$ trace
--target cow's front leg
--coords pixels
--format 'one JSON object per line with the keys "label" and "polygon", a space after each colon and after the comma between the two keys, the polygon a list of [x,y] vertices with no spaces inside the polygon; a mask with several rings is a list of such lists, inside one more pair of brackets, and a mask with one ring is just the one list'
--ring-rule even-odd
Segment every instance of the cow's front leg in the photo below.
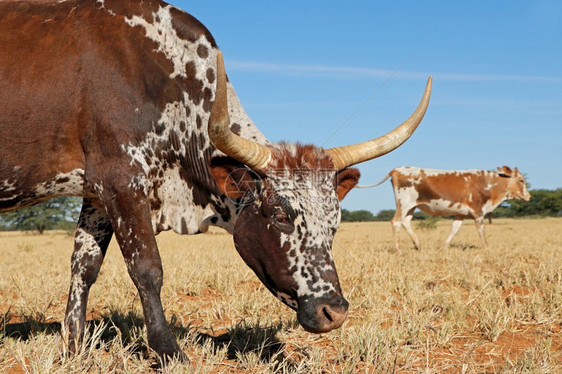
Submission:
{"label": "cow's front leg", "polygon": [[171,358],[178,358],[182,360],[187,360],[187,356],[182,352],[172,334],[165,317],[160,297],[160,293],[163,282],[163,273],[161,261],[152,227],[148,200],[139,193],[121,190],[104,192],[104,202],[110,218],[130,276],[138,290],[142,304],[149,346],[165,361]]}
{"label": "cow's front leg", "polygon": [[75,353],[82,340],[84,330],[87,304],[90,287],[96,280],[113,232],[111,225],[104,208],[98,200],[85,198],[82,207],[75,236],[75,241],[71,264],[71,281],[65,317],[65,327],[68,333],[68,346],[70,351]]}

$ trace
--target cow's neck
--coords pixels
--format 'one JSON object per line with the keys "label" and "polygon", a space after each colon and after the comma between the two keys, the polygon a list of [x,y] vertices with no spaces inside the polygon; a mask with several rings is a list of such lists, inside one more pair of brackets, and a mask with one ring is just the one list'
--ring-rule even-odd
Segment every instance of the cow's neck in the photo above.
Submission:
{"label": "cow's neck", "polygon": [[[156,232],[172,229],[180,234],[192,234],[206,231],[210,224],[220,226],[231,232],[236,218],[236,207],[222,197],[210,175],[208,168],[210,158],[221,154],[210,142],[207,131],[209,112],[203,102],[197,103],[190,97],[189,92],[183,92],[183,96],[167,103],[158,121],[140,144],[124,146],[124,150],[144,170],[130,183],[136,187],[141,186],[151,202],[153,227]],[[232,130],[241,136],[263,144],[268,142],[249,118],[240,104],[232,85],[228,84],[229,109]],[[209,45],[209,58],[214,60],[217,52]],[[210,89],[214,97],[214,86],[209,84]]]}
{"label": "cow's neck", "polygon": [[488,172],[489,174],[487,178],[488,182],[489,195],[489,199],[483,207],[483,214],[489,213],[496,209],[498,206],[509,198],[507,185],[509,180],[509,178],[500,177],[496,172]]}

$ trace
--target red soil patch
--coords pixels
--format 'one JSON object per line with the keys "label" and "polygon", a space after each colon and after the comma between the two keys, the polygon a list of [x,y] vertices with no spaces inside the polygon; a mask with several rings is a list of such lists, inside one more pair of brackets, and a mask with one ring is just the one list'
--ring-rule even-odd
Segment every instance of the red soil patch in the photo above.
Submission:
{"label": "red soil patch", "polygon": [[[440,373],[459,373],[469,365],[473,368],[477,368],[477,372],[497,372],[505,368],[506,362],[514,363],[524,358],[525,354],[542,339],[544,339],[544,329],[540,326],[526,326],[524,330],[513,332],[503,331],[493,343],[484,339],[477,332],[453,338],[447,347],[437,347],[428,342],[427,350],[424,356],[418,356],[417,363],[411,370],[398,370],[397,373],[408,373],[421,372],[429,366],[434,370],[438,369]],[[554,331],[560,330],[560,326],[555,326],[549,338],[552,342],[551,352],[559,352],[562,347],[562,336]],[[562,362],[562,357],[557,358]]]}

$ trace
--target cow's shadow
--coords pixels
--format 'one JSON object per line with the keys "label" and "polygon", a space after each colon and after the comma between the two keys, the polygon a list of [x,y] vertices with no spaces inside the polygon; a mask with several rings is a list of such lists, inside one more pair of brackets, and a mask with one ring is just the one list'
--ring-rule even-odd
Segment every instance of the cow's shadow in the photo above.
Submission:
{"label": "cow's shadow", "polygon": [[[95,345],[98,348],[117,339],[134,354],[147,356],[149,351],[142,338],[142,330],[144,326],[143,318],[133,313],[123,314],[117,311],[110,311],[109,313],[98,318],[93,319],[86,321],[86,337],[91,337],[95,335],[97,338]],[[40,334],[55,335],[63,335],[63,328],[61,322],[50,322],[46,320],[42,314],[24,315],[17,315],[17,317],[7,312],[4,316],[0,316],[0,338],[7,339],[15,339],[25,341],[31,340],[35,336]],[[15,319],[18,322],[11,322]]]}
{"label": "cow's shadow", "polygon": [[463,251],[476,249],[477,247],[476,245],[469,243],[458,242],[456,243],[452,243],[448,246],[453,249],[458,249]]}
{"label": "cow's shadow", "polygon": [[25,317],[23,322],[10,322],[11,318],[5,316],[0,318],[0,337],[17,339],[27,341],[36,334],[42,333],[52,335],[60,333],[61,329],[61,322],[44,322],[44,319],[40,317]]}
{"label": "cow's shadow", "polygon": [[284,345],[277,337],[277,332],[281,330],[282,324],[262,326],[258,323],[254,325],[243,322],[230,328],[224,333],[217,335],[213,335],[205,333],[197,333],[197,338],[198,344],[204,345],[210,343],[215,352],[225,349],[227,358],[233,360],[238,360],[246,354],[251,353],[256,354],[261,362],[283,361],[285,357],[283,353]]}
{"label": "cow's shadow", "polygon": [[[169,324],[175,336],[179,339],[187,338],[195,344],[211,348],[214,353],[226,349],[226,358],[238,361],[248,353],[256,354],[261,362],[282,362],[285,358],[283,353],[284,345],[277,336],[282,327],[282,323],[265,325],[248,323],[243,321],[232,326],[224,333],[216,335],[198,331],[198,327],[184,326],[173,316]],[[142,316],[132,312],[125,314],[115,310],[111,310],[106,315],[87,321],[87,331],[86,336],[97,336],[97,348],[103,346],[107,348],[117,339],[135,355],[146,358],[150,356],[150,352],[143,334],[144,322]],[[62,326],[60,322],[47,322],[42,315],[30,316],[18,316],[18,322],[11,322],[12,318],[7,314],[0,316],[0,339],[16,339],[27,341],[39,334],[46,334],[51,335],[62,334]]]}

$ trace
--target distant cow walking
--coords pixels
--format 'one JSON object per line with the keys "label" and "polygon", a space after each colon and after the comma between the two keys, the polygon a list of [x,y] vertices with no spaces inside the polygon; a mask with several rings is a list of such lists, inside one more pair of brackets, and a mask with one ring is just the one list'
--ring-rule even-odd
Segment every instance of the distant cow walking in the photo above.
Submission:
{"label": "distant cow walking", "polygon": [[452,229],[444,244],[448,246],[461,227],[464,218],[471,218],[475,220],[476,227],[484,246],[488,245],[484,233],[484,216],[494,210],[504,201],[510,199],[529,201],[530,197],[524,176],[520,174],[517,168],[513,170],[506,166],[496,168],[499,172],[478,170],[466,170],[462,171],[446,170],[423,169],[412,167],[401,167],[393,169],[379,184],[391,177],[395,196],[397,209],[392,221],[392,225],[395,237],[396,249],[400,250],[399,232],[402,224],[413,240],[416,250],[421,248],[419,240],[410,225],[414,211],[417,207],[422,211],[433,216],[454,216]]}

